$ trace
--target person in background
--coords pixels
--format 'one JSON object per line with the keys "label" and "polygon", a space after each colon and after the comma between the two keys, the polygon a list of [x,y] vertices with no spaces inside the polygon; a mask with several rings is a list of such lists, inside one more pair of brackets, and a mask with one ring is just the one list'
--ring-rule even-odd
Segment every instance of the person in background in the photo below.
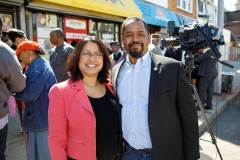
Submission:
{"label": "person in background", "polygon": [[[12,42],[12,44],[11,48],[15,51],[21,42],[28,40],[25,33],[23,31],[13,28],[14,29],[9,29],[7,33],[9,37],[9,38]],[[20,101],[16,99],[16,101],[18,109],[19,116],[20,118],[20,120],[21,126],[23,121],[22,116],[22,112],[25,105],[24,102]],[[25,66],[23,69],[23,73],[25,73],[25,68],[26,70]],[[21,131],[22,133],[22,128],[20,129]]]}
{"label": "person in background", "polygon": [[10,41],[11,40],[13,44],[11,47],[13,50],[16,50],[19,44],[24,41],[28,40],[25,33],[23,31],[13,28],[11,29],[9,29],[7,33],[9,37]]}
{"label": "person in background", "polygon": [[126,55],[124,53],[121,49],[120,44],[119,42],[111,42],[110,45],[112,49],[110,56],[109,55],[111,62],[112,60],[112,67],[113,67],[117,64],[123,60],[124,60]]}
{"label": "person in background", "polygon": [[168,48],[167,46],[167,50],[165,52],[164,56],[167,57],[174,59],[176,59],[176,50],[173,46],[172,43]]}
{"label": "person in background", "polygon": [[72,45],[75,49],[78,43],[76,40],[73,40],[71,43],[71,47]]}
{"label": "person in background", "polygon": [[74,49],[71,45],[66,42],[64,42],[64,36],[63,32],[60,28],[56,28],[50,31],[50,39],[51,43],[55,45],[55,47],[51,49],[50,58],[50,63],[52,68],[54,72],[58,82],[60,82],[64,81],[68,79],[68,75],[66,72],[66,63],[68,56],[72,53]]}
{"label": "person in background", "polygon": [[[178,46],[176,49],[176,56],[175,56],[177,61],[182,61],[182,59],[184,59],[183,51],[181,47],[182,46]],[[183,61],[182,63],[184,64]]]}
{"label": "person in background", "polygon": [[2,41],[10,46],[12,46],[12,44],[11,40],[10,40],[8,35],[6,31],[2,31],[2,38],[1,39]]}
{"label": "person in background", "polygon": [[124,143],[122,160],[142,160],[146,159],[151,160],[197,160],[199,157],[199,137],[197,112],[188,80],[184,68],[183,64],[176,60],[153,54],[148,51],[148,47],[150,40],[150,36],[147,23],[141,17],[129,17],[122,24],[121,38],[128,55],[126,59],[115,66],[112,71],[112,76],[113,84],[119,103],[119,110],[121,114],[122,134]]}
{"label": "person in background", "polygon": [[13,94],[16,99],[26,102],[26,107],[23,114],[23,123],[22,128],[25,134],[25,138],[27,157],[30,160],[51,160],[50,156],[47,139],[48,133],[48,109],[49,101],[48,94],[50,89],[57,81],[52,69],[48,61],[39,56],[47,54],[43,47],[39,44],[33,41],[24,41],[17,47],[16,54],[21,61],[23,66],[29,66],[25,73],[27,79],[26,84],[26,88],[20,92],[16,92]]}
{"label": "person in background", "polygon": [[[0,93],[0,158],[1,160],[5,160],[7,144],[6,142],[7,138],[8,126],[8,104],[7,102],[11,94],[11,92],[19,92],[23,90],[25,88],[26,84],[26,78],[24,74],[22,72],[22,67],[21,67],[17,58],[14,51],[6,44],[1,41],[0,42]],[[3,23],[1,17],[0,18],[0,38],[1,36]]]}
{"label": "person in background", "polygon": [[148,48],[151,53],[158,55],[162,55],[160,47],[161,38],[160,40],[161,35],[159,34],[152,34],[151,37],[152,42],[153,43],[149,44]]}
{"label": "person in background", "polygon": [[47,54],[51,54],[50,53],[52,47],[50,39],[45,39],[44,42],[44,48],[47,52]]}
{"label": "person in background", "polygon": [[109,42],[104,42],[104,45],[107,51],[108,51],[108,55],[110,56],[111,51],[110,47]]}
{"label": "person in background", "polygon": [[108,71],[111,67],[111,63],[107,54],[107,51],[104,45],[100,39],[94,36],[87,36],[79,43],[74,51],[70,56],[67,62],[67,70],[71,77],[66,81],[56,84],[51,89],[49,95],[50,100],[49,109],[49,135],[48,139],[50,150],[52,160],[110,160],[114,160],[118,155],[119,120],[116,99],[114,96],[111,82],[108,78]]}
{"label": "person in background", "polygon": [[[197,61],[201,63],[200,64],[198,70],[198,75],[201,76],[199,82],[199,97],[201,101],[201,102],[205,109],[212,109],[212,100],[213,92],[214,80],[217,76],[218,75],[216,67],[216,62],[213,58],[209,57],[210,56],[215,57],[214,53],[213,53],[212,49],[208,48],[204,50],[203,53],[208,54],[206,55],[205,55],[200,52],[198,52],[197,57]],[[207,105],[205,106],[204,107],[205,101]],[[205,100],[206,97],[206,102]]]}

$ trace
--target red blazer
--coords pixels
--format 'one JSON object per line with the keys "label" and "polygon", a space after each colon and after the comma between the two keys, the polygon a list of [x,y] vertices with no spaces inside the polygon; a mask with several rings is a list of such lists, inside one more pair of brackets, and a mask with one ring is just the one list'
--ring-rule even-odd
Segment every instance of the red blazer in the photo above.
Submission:
{"label": "red blazer", "polygon": [[[67,155],[68,156],[74,159],[81,160],[96,160],[96,121],[94,113],[91,105],[82,83],[81,80],[74,82],[69,80],[56,84],[52,87],[49,93],[49,99],[50,99],[48,116],[49,122],[49,133],[48,140],[50,152],[52,160],[66,160]],[[112,93],[113,95],[112,83],[110,82],[105,84]]]}

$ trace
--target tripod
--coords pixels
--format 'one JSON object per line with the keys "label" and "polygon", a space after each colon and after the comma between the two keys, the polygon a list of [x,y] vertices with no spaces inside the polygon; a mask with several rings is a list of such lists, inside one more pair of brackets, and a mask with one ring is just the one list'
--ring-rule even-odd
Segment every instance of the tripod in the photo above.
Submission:
{"label": "tripod", "polygon": [[197,101],[198,107],[199,107],[202,114],[204,118],[204,120],[210,135],[212,140],[213,145],[214,144],[221,159],[222,160],[224,159],[222,157],[220,151],[217,145],[215,137],[213,133],[210,125],[206,116],[205,112],[203,108],[203,106],[199,97],[195,86],[191,84],[191,74],[192,70],[194,67],[194,60],[195,54],[193,54],[190,52],[186,52],[185,57],[186,61],[185,59],[185,66],[187,71],[190,84],[191,89],[194,94],[195,97]]}

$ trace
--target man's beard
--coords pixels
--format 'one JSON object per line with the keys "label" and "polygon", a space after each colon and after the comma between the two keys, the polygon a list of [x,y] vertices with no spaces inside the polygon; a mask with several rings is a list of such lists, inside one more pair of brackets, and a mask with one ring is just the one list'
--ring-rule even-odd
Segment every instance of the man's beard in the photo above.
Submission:
{"label": "man's beard", "polygon": [[[132,57],[137,58],[143,57],[142,56],[144,48],[143,44],[142,43],[132,42],[134,43],[130,43],[128,46],[129,50],[129,53]],[[140,44],[142,48],[140,51],[133,51],[131,50],[131,46],[135,44]]]}

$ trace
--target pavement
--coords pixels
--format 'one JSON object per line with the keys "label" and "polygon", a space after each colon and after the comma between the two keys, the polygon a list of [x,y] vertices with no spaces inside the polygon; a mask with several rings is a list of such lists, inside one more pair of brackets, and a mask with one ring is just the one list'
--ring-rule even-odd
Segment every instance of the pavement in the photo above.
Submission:
{"label": "pavement", "polygon": [[[232,69],[227,67],[223,65],[222,67],[222,71],[225,72],[229,73],[231,72],[236,74],[233,77],[234,81],[233,79],[232,89],[231,93],[222,92],[221,94],[215,94],[214,93],[212,102],[213,106],[213,110],[204,110],[203,114],[200,110],[198,113],[199,133],[205,129],[206,128],[206,124],[203,115],[204,113],[208,119],[206,120],[210,123],[216,118],[240,95],[240,60],[235,60],[237,61],[224,61],[234,66],[234,68]],[[18,112],[16,112],[16,117],[10,117],[9,115],[9,125],[7,142],[8,144],[8,148],[7,153],[6,160],[26,160],[25,147],[24,138],[24,134],[20,132],[20,122]]]}
{"label": "pavement", "polygon": [[[210,123],[226,109],[240,94],[240,60],[235,60],[237,61],[223,61],[230,64],[234,66],[234,68],[232,69],[223,65],[222,66],[222,72],[226,74],[236,74],[234,75],[233,76],[233,81],[231,93],[223,92],[220,94],[215,94],[213,95],[212,106],[213,109],[212,110],[208,110],[204,109],[207,120]],[[199,129],[199,133],[205,129],[206,127],[206,123],[204,119],[203,113],[200,111],[198,111],[198,117]]]}

